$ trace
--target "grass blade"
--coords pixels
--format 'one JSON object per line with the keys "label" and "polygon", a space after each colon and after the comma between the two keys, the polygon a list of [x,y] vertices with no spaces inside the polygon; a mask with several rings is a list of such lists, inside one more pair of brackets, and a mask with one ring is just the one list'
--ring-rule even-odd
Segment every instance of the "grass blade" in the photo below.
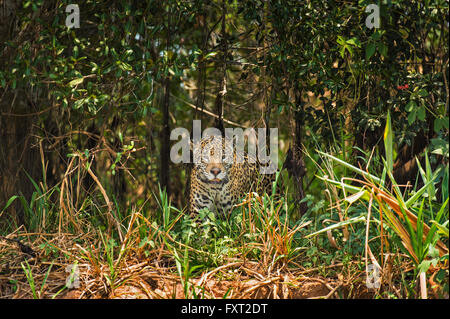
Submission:
{"label": "grass blade", "polygon": [[331,159],[357,173],[377,183],[381,183],[381,179],[375,176],[356,167],[342,160],[331,155],[317,150],[318,153]]}
{"label": "grass blade", "polygon": [[387,166],[387,171],[392,173],[393,169],[393,133],[392,129],[390,111],[388,111],[385,129],[384,134],[384,141],[385,151]]}
{"label": "grass blade", "polygon": [[322,229],[316,232],[306,235],[305,238],[309,238],[317,235],[321,233],[326,232],[329,230],[331,230],[342,227],[343,226],[360,222],[366,221],[366,217],[362,215],[337,223]]}

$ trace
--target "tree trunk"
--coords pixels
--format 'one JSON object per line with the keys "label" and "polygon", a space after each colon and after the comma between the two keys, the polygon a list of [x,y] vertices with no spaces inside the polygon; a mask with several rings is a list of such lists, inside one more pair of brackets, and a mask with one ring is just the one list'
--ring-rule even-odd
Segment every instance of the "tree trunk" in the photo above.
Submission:
{"label": "tree trunk", "polygon": [[223,104],[224,98],[227,92],[226,76],[227,66],[227,60],[228,50],[227,46],[226,25],[225,21],[226,17],[226,1],[224,0],[222,2],[222,17],[221,34],[222,66],[222,75],[218,94],[216,98],[215,105],[216,110],[218,117],[215,121],[215,127],[221,131],[223,136],[225,135],[225,131],[223,119]]}
{"label": "tree trunk", "polygon": [[305,196],[303,185],[303,178],[306,174],[306,170],[303,158],[302,149],[302,132],[303,114],[303,110],[300,91],[299,93],[297,88],[296,91],[295,102],[298,108],[298,109],[293,110],[293,117],[291,121],[291,136],[292,140],[283,168],[287,169],[289,176],[293,177],[296,192],[295,193],[295,197],[300,210],[300,214],[304,214],[307,210],[307,206],[305,202],[299,203]]}
{"label": "tree trunk", "polygon": [[[169,173],[170,171],[170,158],[169,154],[170,150],[169,148],[170,140],[169,110],[170,100],[170,76],[171,75],[167,74],[164,80],[164,94],[162,106],[163,122],[163,126],[161,134],[161,163],[160,180],[162,189],[165,189],[168,195],[170,195]],[[171,43],[171,19],[170,6],[169,8],[167,29],[166,46],[166,50],[169,50]]]}
{"label": "tree trunk", "polygon": [[[38,148],[31,145],[38,145],[34,139],[33,125],[37,117],[27,115],[27,113],[36,112],[35,105],[28,97],[27,87],[18,86],[13,89],[7,86],[0,90],[0,212],[12,196],[22,194],[28,202],[34,190],[27,174],[37,182],[40,177],[40,157]],[[21,5],[21,1],[7,0],[0,4],[0,44],[0,70],[7,70],[15,54],[12,47],[2,45],[7,41],[14,41],[19,33],[15,19],[15,9]],[[4,229],[3,225],[17,226],[26,223],[23,208],[19,201],[15,201],[0,218],[0,229]]]}

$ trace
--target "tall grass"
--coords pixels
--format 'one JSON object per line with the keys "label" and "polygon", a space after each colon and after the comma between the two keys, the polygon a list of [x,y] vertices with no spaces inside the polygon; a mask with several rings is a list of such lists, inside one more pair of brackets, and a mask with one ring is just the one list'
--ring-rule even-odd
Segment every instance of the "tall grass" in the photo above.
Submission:
{"label": "tall grass", "polygon": [[[277,190],[275,182],[271,194],[251,192],[231,211],[222,216],[203,209],[196,218],[187,215],[185,210],[175,207],[166,192],[159,188],[152,198],[144,199],[141,206],[121,207],[114,197],[95,175],[89,164],[93,160],[80,153],[73,153],[61,182],[52,187],[29,178],[35,191],[29,200],[21,195],[12,196],[1,209],[0,214],[5,214],[16,201],[20,201],[28,224],[18,229],[14,223],[1,230],[3,235],[28,241],[46,263],[41,265],[21,260],[18,267],[24,276],[14,280],[19,284],[22,279],[26,282],[32,298],[58,297],[69,290],[63,279],[67,277],[63,265],[78,264],[81,271],[82,296],[110,296],[146,272],[174,288],[171,293],[154,292],[145,285],[146,296],[153,298],[181,296],[175,287],[181,285],[182,298],[215,298],[214,292],[208,287],[208,283],[223,280],[232,283],[222,292],[221,297],[242,297],[257,296],[262,291],[270,291],[263,296],[289,296],[286,281],[294,292],[307,274],[321,275],[314,279],[318,282],[331,275],[336,281],[334,287],[327,283],[329,291],[323,298],[349,296],[338,288],[350,285],[350,291],[356,284],[346,284],[364,272],[369,276],[369,263],[381,272],[381,286],[391,285],[388,272],[394,254],[400,256],[397,265],[403,292],[396,288],[388,291],[398,297],[404,296],[415,297],[415,289],[419,287],[419,295],[425,298],[437,282],[439,293],[446,290],[442,287],[448,272],[448,190],[442,185],[440,190],[437,181],[448,179],[448,169],[440,167],[433,170],[428,152],[424,153],[424,166],[418,159],[419,171],[417,178],[422,183],[406,189],[397,184],[393,176],[393,164],[395,157],[393,133],[389,114],[383,140],[386,152],[383,156],[367,153],[365,169],[351,164],[348,149],[340,156],[318,150],[319,161],[315,162],[319,173],[317,177],[325,185],[322,194],[308,195],[304,200],[310,208],[305,215],[299,216],[287,183],[284,191]],[[97,189],[88,193],[81,190],[82,177],[90,175]],[[251,286],[242,286],[241,275],[256,280]],[[405,257],[413,267],[412,274],[402,261]],[[47,294],[48,282],[58,281]],[[5,253],[0,249],[0,256],[12,256],[11,250]],[[351,280],[339,278],[345,272]],[[342,267],[339,272],[333,271],[334,267]]]}
{"label": "tall grass", "polygon": [[[370,172],[371,158],[369,158],[366,169],[359,168],[330,154],[318,151],[322,157],[325,164],[321,167],[322,175],[318,177],[324,181],[336,196],[338,188],[342,191],[342,198],[337,200],[340,204],[353,205],[364,202],[367,208],[364,214],[350,219],[342,220],[331,227],[309,235],[313,236],[326,231],[365,221],[366,225],[365,254],[366,270],[370,261],[380,270],[384,269],[385,254],[397,242],[399,247],[410,259],[414,264],[415,276],[419,278],[421,297],[426,299],[427,293],[425,277],[432,278],[439,272],[448,271],[448,196],[442,199],[442,203],[437,202],[436,197],[435,183],[441,174],[442,166],[432,172],[428,154],[424,154],[426,166],[425,170],[419,165],[419,173],[424,185],[420,188],[408,189],[402,191],[393,176],[394,147],[391,120],[388,112],[384,135],[385,157],[380,158],[383,165],[383,170],[380,177]],[[369,243],[369,231],[371,222],[379,225],[377,233],[380,243],[380,249],[377,260],[372,252]],[[343,166],[357,177],[345,176],[339,177],[334,174],[334,163]],[[390,233],[384,232],[386,226]]]}

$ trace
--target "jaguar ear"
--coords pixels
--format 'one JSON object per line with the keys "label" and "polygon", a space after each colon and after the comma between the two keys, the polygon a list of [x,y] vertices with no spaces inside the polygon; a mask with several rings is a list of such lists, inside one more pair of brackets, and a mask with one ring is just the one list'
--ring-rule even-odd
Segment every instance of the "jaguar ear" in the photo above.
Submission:
{"label": "jaguar ear", "polygon": [[201,161],[199,154],[201,154],[201,141],[191,140],[189,140],[190,152],[190,158],[191,162],[195,164],[199,161]]}

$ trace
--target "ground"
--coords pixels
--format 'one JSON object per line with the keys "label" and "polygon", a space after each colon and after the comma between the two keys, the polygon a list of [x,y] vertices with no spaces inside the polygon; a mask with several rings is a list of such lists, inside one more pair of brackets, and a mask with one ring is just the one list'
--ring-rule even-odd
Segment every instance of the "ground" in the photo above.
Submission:
{"label": "ground", "polygon": [[[251,260],[227,261],[219,267],[202,272],[198,275],[190,278],[187,284],[177,272],[175,263],[167,257],[162,257],[162,250],[156,251],[149,256],[128,255],[123,257],[112,280],[110,266],[94,258],[87,258],[82,252],[87,250],[76,243],[76,236],[49,234],[40,237],[31,246],[37,257],[22,253],[17,244],[1,242],[0,247],[0,254],[2,260],[0,271],[0,298],[24,298],[89,299],[106,298],[110,299],[121,298],[129,299],[211,298],[280,298],[284,299],[325,298],[373,298],[379,291],[366,289],[364,271],[358,271],[358,263],[338,264],[307,269],[283,266],[272,270],[263,269],[258,261]],[[66,281],[70,274],[69,260],[78,260],[78,282],[71,288],[65,288]],[[46,261],[46,248],[61,252],[56,260]],[[26,269],[30,269],[28,278]],[[50,245],[43,246],[44,241]]]}

